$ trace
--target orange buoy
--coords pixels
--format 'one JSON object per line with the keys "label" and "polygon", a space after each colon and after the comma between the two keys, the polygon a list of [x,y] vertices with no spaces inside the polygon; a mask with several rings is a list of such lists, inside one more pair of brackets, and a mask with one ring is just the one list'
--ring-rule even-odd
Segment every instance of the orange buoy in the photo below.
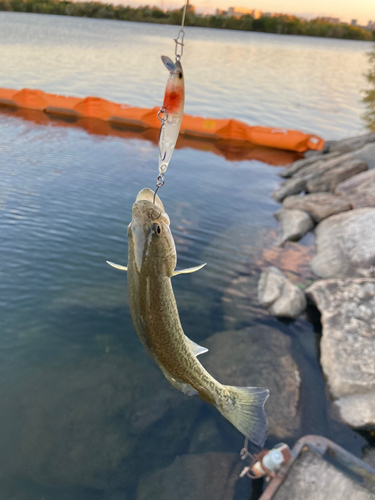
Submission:
{"label": "orange buoy", "polygon": [[[151,128],[160,129],[160,123],[157,117],[158,107],[152,108],[140,108],[116,103],[96,97],[77,98],[51,94],[38,90],[27,89],[17,90],[0,88],[0,106],[41,111],[45,113],[77,118],[93,118],[102,120],[110,123],[146,129]],[[316,150],[323,150],[324,140],[318,136],[293,130],[248,125],[243,122],[233,119],[211,119],[184,114],[180,133],[185,136],[197,137],[212,140],[226,140],[243,141],[262,146],[293,151],[301,153],[309,149]]]}

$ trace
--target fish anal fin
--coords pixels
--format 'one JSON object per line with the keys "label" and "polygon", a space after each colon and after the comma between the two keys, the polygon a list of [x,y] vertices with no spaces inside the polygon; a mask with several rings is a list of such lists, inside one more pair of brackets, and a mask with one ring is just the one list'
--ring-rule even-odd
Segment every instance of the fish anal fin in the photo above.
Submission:
{"label": "fish anal fin", "polygon": [[208,352],[208,349],[204,347],[199,345],[187,337],[186,338],[186,339],[192,349],[194,354],[196,357],[200,355],[201,354]]}
{"label": "fish anal fin", "polygon": [[198,395],[198,392],[192,387],[188,384],[176,379],[166,370],[162,367],[160,367],[162,372],[166,378],[171,384],[171,385],[184,394],[189,396],[193,396]]}
{"label": "fish anal fin", "polygon": [[182,274],[186,274],[193,273],[200,270],[201,269],[206,266],[206,263],[193,267],[180,270],[177,271],[175,270],[172,276],[176,276]]}
{"label": "fish anal fin", "polygon": [[117,264],[114,263],[110,261],[106,261],[106,263],[110,265],[110,266],[123,271],[127,271],[128,269],[127,267]]}

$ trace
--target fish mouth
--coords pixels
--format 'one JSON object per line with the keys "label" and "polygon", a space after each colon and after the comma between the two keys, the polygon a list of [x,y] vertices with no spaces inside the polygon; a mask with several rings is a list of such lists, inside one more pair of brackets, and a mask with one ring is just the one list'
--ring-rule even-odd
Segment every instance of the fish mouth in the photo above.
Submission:
{"label": "fish mouth", "polygon": [[143,188],[137,196],[132,210],[133,222],[135,218],[140,217],[144,218],[144,222],[148,222],[151,224],[156,221],[160,220],[164,222],[165,224],[170,225],[170,221],[169,217],[165,212],[164,206],[159,197],[152,190],[148,188]]}

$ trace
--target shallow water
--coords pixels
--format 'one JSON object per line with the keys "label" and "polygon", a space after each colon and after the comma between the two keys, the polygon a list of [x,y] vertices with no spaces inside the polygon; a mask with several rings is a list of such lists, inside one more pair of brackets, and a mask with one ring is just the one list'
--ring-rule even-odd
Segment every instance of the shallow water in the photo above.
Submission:
{"label": "shallow water", "polygon": [[[179,454],[239,451],[244,439],[219,414],[198,400],[186,398],[172,390],[145,354],[133,329],[127,302],[126,275],[105,265],[106,259],[125,264],[127,251],[126,230],[134,199],[140,188],[153,185],[157,166],[157,147],[150,141],[92,134],[48,121],[39,125],[36,116],[0,113],[0,235],[0,303],[2,307],[0,336],[0,490],[3,498],[18,500],[50,499],[111,500],[139,498],[138,486],[147,483],[150,473],[169,466]],[[181,269],[207,261],[208,265],[196,275],[177,277],[173,283],[185,333],[201,344],[218,332],[262,325],[284,337],[302,378],[298,415],[302,423],[284,439],[291,444],[300,436],[315,433],[325,435],[361,457],[367,440],[341,423],[330,401],[318,361],[319,334],[307,316],[293,323],[283,323],[267,315],[256,303],[256,280],[262,268],[270,262],[290,271],[294,279],[306,285],[310,277],[307,263],[314,243],[311,236],[281,252],[274,247],[276,224],[272,216],[278,206],[269,196],[278,182],[277,169],[257,160],[231,161],[212,153],[188,148],[175,151],[161,196],[170,217]],[[355,134],[361,130],[359,95],[365,69],[367,43],[299,38],[187,28],[184,62],[187,84],[186,112],[216,116],[231,116],[253,123],[300,128],[329,137]],[[0,13],[0,86],[41,88],[46,91],[84,96],[90,94],[142,106],[154,105],[161,100],[166,76],[158,56],[170,52],[173,27],[44,16]],[[235,313],[227,305],[241,278],[250,286],[250,300],[232,303]],[[280,441],[282,436],[270,435],[268,446]],[[248,494],[252,485],[244,483]]]}

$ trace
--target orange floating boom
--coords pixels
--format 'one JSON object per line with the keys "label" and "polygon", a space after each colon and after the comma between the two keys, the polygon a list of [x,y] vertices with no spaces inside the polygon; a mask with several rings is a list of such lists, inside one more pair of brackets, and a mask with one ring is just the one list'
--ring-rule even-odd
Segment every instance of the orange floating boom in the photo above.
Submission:
{"label": "orange floating boom", "polygon": [[[50,114],[78,118],[93,118],[103,120],[111,123],[140,128],[160,128],[160,123],[157,117],[158,107],[152,108],[140,108],[123,105],[95,97],[80,98],[68,97],[45,93],[39,90],[25,89],[19,91],[11,89],[0,88],[0,106],[37,110]],[[324,140],[317,136],[293,130],[256,126],[250,126],[240,121],[233,119],[208,119],[184,114],[180,133],[187,136],[199,137],[212,140],[225,139],[245,141],[258,145],[299,152],[304,152],[309,149],[318,150],[323,149]]]}

